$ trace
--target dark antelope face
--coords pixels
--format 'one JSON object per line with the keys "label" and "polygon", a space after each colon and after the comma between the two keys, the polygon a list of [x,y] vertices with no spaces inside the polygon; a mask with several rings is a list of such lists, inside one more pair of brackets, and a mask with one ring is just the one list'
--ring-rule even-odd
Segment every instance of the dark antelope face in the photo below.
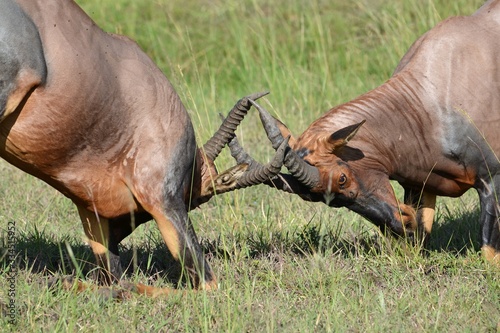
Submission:
{"label": "dark antelope face", "polygon": [[[289,169],[290,175],[283,175],[284,183],[281,189],[300,195],[304,200],[322,202],[332,207],[345,207],[361,215],[383,229],[387,227],[393,232],[400,235],[412,236],[417,226],[415,210],[411,207],[401,203],[397,200],[389,179],[388,173],[381,163],[370,157],[365,156],[362,149],[363,143],[356,142],[351,146],[349,142],[362,127],[365,121],[356,124],[350,125],[331,133],[320,132],[311,127],[302,134],[297,141],[291,139],[291,149],[286,153],[284,164]],[[263,124],[274,147],[280,143],[284,136],[289,136],[289,131],[284,124],[274,119],[262,108],[257,106],[259,110]]]}
{"label": "dark antelope face", "polygon": [[415,210],[409,206],[399,203],[386,173],[376,167],[363,156],[362,151],[352,148],[347,145],[333,148],[325,142],[323,148],[308,153],[308,149],[299,145],[303,141],[299,138],[296,152],[307,152],[298,155],[303,155],[302,159],[309,166],[318,170],[318,183],[306,190],[313,201],[321,201],[331,207],[345,207],[361,215],[383,229],[387,227],[398,235],[412,235],[416,228]]}

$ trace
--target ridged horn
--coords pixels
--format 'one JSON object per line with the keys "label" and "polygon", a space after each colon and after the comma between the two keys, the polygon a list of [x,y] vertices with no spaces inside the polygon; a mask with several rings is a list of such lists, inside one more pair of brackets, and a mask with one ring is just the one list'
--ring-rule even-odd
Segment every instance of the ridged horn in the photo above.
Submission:
{"label": "ridged horn", "polygon": [[[307,197],[309,193],[308,189],[295,178],[289,174],[284,174],[278,173],[277,175],[262,183],[286,192],[300,195],[303,199],[313,201]],[[250,171],[252,168],[263,167],[260,163],[254,160],[242,147],[239,143],[237,137],[234,137],[228,145],[230,149],[231,154],[238,164],[247,164]],[[284,145],[284,140],[282,143],[283,147]],[[285,152],[287,147],[285,147]]]}
{"label": "ridged horn", "polygon": [[[287,168],[292,176],[297,179],[300,183],[309,188],[313,188],[319,185],[320,179],[319,170],[315,167],[310,165],[297,155],[289,146],[285,153],[284,164]],[[259,112],[260,118],[269,139],[274,149],[276,149],[280,146],[284,139],[278,127],[274,118],[262,107],[250,98],[249,102],[254,105]]]}
{"label": "ridged horn", "polygon": [[[248,156],[247,159],[250,163],[248,169],[242,177],[238,179],[237,183],[237,187],[240,188],[246,187],[254,185],[261,184],[277,175],[280,171],[282,166],[286,150],[288,146],[288,142],[289,138],[285,138],[282,142],[278,148],[276,149],[276,153],[272,161],[266,165],[262,165],[255,161],[249,156],[245,152],[244,154]],[[239,165],[238,157],[233,157],[237,160]],[[237,139],[235,137],[233,140]]]}
{"label": "ridged horn", "polygon": [[230,142],[235,136],[235,131],[251,107],[250,100],[256,100],[268,94],[270,92],[263,92],[250,95],[239,100],[232,109],[224,120],[217,131],[203,146],[202,150],[208,159],[215,160],[226,144]]}
{"label": "ridged horn", "polygon": [[232,157],[236,160],[237,164],[248,164],[249,168],[250,169],[260,164],[260,163],[254,160],[242,147],[239,143],[239,142],[236,136],[229,142],[228,146],[230,150],[231,154]]}

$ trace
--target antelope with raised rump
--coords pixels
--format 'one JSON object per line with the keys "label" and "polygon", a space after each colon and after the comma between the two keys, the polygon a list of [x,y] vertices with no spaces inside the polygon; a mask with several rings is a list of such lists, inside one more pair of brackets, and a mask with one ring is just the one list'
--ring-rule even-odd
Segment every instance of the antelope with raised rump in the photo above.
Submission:
{"label": "antelope with raised rump", "polygon": [[[259,93],[240,100],[216,133],[201,149],[197,148],[192,123],[179,97],[167,79],[148,56],[130,39],[102,31],[73,0],[1,0],[0,6],[0,156],[17,167],[51,185],[73,201],[78,209],[86,236],[101,268],[100,281],[106,283],[119,282],[123,273],[119,260],[118,244],[139,225],[154,218],[164,240],[173,257],[181,261],[198,288],[213,289],[217,287],[216,279],[204,257],[188,215],[189,210],[210,199],[213,195],[257,184],[278,173],[281,167],[285,145],[268,166],[248,171],[244,162],[218,175],[213,162],[225,145],[234,135],[234,131],[252,105],[248,102],[263,95]],[[169,291],[137,284],[136,291],[155,295]]]}

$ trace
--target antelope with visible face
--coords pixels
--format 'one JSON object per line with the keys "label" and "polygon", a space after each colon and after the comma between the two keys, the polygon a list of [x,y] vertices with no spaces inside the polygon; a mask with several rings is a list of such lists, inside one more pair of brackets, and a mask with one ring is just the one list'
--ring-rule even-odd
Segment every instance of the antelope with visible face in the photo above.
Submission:
{"label": "antelope with visible face", "polygon": [[[174,258],[180,259],[198,287],[212,289],[217,287],[216,279],[204,258],[187,211],[210,199],[215,192],[221,193],[259,183],[278,173],[281,167],[285,145],[274,161],[265,167],[246,172],[247,164],[240,164],[221,174],[217,173],[213,162],[227,142],[234,136],[234,131],[251,106],[249,100],[263,95],[259,93],[240,100],[216,133],[201,149],[197,148],[191,121],[179,97],[167,79],[146,54],[133,42],[127,38],[103,32],[72,0],[1,0],[0,5],[0,156],[12,164],[48,183],[73,201],[77,207],[85,232],[102,271],[101,281],[108,283],[119,281],[123,273],[119,261],[118,244],[139,225],[153,218],[156,222],[163,238]],[[140,285],[137,291],[152,294],[167,292]]]}
{"label": "antelope with visible face", "polygon": [[[487,259],[500,263],[500,161],[500,0],[486,2],[474,15],[449,18],[419,38],[402,59],[391,78],[380,86],[349,102],[334,108],[313,123],[297,140],[291,139],[284,163],[290,173],[274,178],[272,184],[285,191],[295,193],[309,201],[321,201],[332,207],[345,207],[361,215],[383,229],[388,229],[398,235],[413,236],[417,230],[429,235],[433,221],[436,196],[458,197],[471,188],[475,188],[479,195],[481,209],[482,251]],[[282,123],[273,119],[260,107],[262,121],[276,149],[290,133]],[[405,190],[404,203],[398,202],[389,180],[397,180]],[[253,163],[237,145],[236,141],[231,144],[234,155],[241,162]]]}

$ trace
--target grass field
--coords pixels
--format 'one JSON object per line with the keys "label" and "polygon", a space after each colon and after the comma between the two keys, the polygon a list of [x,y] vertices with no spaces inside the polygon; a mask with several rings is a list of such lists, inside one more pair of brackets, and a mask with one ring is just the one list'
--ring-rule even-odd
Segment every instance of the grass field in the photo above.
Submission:
{"label": "grass field", "polygon": [[[246,189],[219,196],[190,213],[198,235],[220,283],[220,290],[208,293],[191,291],[181,284],[180,292],[167,298],[153,299],[137,296],[121,302],[104,300],[92,291],[76,294],[61,290],[49,291],[37,281],[51,274],[72,274],[76,268],[86,275],[92,267],[93,255],[86,243],[77,212],[70,201],[48,186],[1,161],[0,195],[3,201],[0,211],[1,242],[4,255],[9,244],[7,228],[15,223],[17,260],[15,291],[17,324],[11,325],[4,315],[0,320],[0,331],[49,332],[353,332],[500,332],[500,270],[485,263],[480,256],[478,199],[474,191],[457,199],[439,198],[434,231],[426,257],[400,241],[383,238],[370,223],[345,209],[333,209],[307,202],[264,186]],[[374,0],[336,1],[316,0],[306,1],[222,0],[77,0],[87,13],[106,31],[124,34],[136,40],[171,80],[190,113],[200,145],[215,131],[219,123],[218,112],[226,113],[239,98],[257,91],[271,90],[262,104],[284,121],[298,135],[315,119],[332,107],[377,86],[387,79],[406,50],[417,37],[448,16],[472,13],[483,1],[459,0],[390,1]],[[138,228],[134,234],[123,242],[123,265],[131,265],[128,279],[158,286],[176,286],[177,266],[171,266],[171,259],[155,225],[151,222]],[[273,153],[254,111],[250,113],[237,133],[248,152],[262,162],[269,160]],[[0,307],[6,315],[9,303],[8,258],[3,255],[0,285]],[[225,151],[218,162],[219,170],[232,166],[230,155]]]}

